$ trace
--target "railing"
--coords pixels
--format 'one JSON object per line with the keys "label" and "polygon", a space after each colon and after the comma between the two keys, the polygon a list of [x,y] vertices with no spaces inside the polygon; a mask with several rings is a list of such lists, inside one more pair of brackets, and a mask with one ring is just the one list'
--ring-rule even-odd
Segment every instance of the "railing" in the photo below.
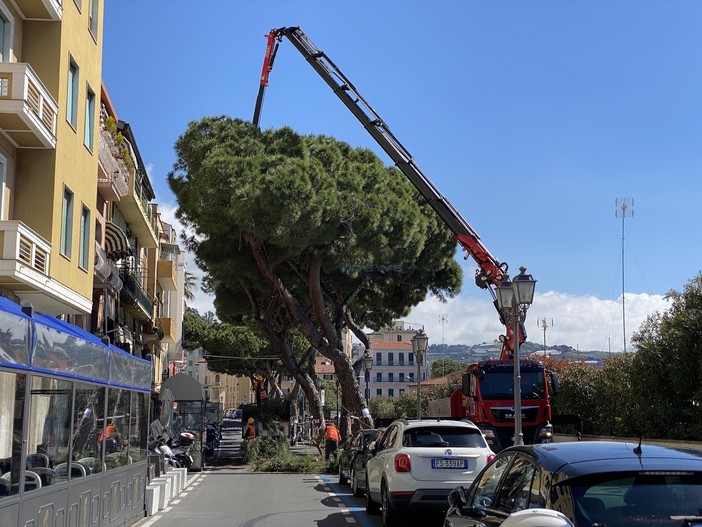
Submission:
{"label": "railing", "polygon": [[98,180],[99,183],[106,183],[111,185],[115,188],[116,192],[119,197],[125,196],[129,190],[128,177],[129,179],[129,172],[124,162],[116,157],[117,148],[113,138],[110,132],[106,130],[101,130],[99,145],[99,160],[105,170],[105,175],[99,175]]}
{"label": "railing", "polygon": [[120,277],[124,286],[121,292],[122,295],[129,294],[135,299],[149,317],[153,316],[153,301],[151,300],[138,281],[127,269],[120,269]]}
{"label": "railing", "polygon": [[43,274],[48,275],[51,246],[48,242],[20,221],[14,220],[0,221],[0,233],[3,237],[2,252],[2,260],[14,260],[22,263],[30,267]]}
{"label": "railing", "polygon": [[[40,140],[43,146],[47,148],[56,148],[56,129],[58,105],[29,64],[25,63],[9,63],[1,62],[0,67],[0,112],[5,113],[11,112],[19,114],[27,126],[32,129]],[[25,101],[23,107],[19,108],[15,105],[17,100]],[[12,138],[17,139],[16,135]]]}
{"label": "railing", "polygon": [[146,194],[146,190],[140,182],[138,178],[135,178],[134,187],[134,194],[138,201],[146,217],[152,231],[155,237],[158,238],[158,234],[157,219],[153,213],[152,209],[149,205],[149,200]]}

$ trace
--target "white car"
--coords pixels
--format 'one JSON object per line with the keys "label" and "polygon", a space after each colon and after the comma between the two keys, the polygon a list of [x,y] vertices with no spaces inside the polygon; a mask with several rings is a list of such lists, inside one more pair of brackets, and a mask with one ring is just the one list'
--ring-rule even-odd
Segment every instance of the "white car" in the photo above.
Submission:
{"label": "white car", "polygon": [[376,514],[382,509],[383,527],[392,527],[400,524],[405,511],[418,510],[444,511],[448,509],[448,495],[456,486],[469,484],[495,455],[487,444],[479,428],[471,422],[451,420],[410,420],[400,419],[392,422],[378,442],[370,446],[373,455],[366,464],[366,511],[370,514]]}

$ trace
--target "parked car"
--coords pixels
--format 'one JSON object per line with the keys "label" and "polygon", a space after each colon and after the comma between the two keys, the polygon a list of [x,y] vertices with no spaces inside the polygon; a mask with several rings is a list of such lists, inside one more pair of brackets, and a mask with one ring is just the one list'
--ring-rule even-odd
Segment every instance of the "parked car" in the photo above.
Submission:
{"label": "parked car", "polygon": [[445,517],[444,527],[458,527],[507,526],[507,521],[520,511],[549,510],[560,512],[576,527],[599,525],[610,527],[661,527],[702,525],[699,518],[702,507],[702,451],[679,450],[658,446],[620,442],[592,441],[516,446],[503,450],[478,476],[470,486],[458,486],[449,496],[450,507]]}
{"label": "parked car", "polygon": [[378,429],[374,428],[366,428],[357,432],[354,436],[350,437],[345,441],[339,445],[339,450],[337,454],[339,458],[339,483],[343,485],[347,484],[351,475],[351,466],[359,452],[368,444],[368,439]]}
{"label": "parked car", "polygon": [[373,433],[364,441],[366,441],[362,448],[356,455],[353,460],[350,470],[350,483],[352,494],[357,497],[361,496],[365,493],[366,471],[367,462],[371,455],[369,447],[374,441],[378,441],[385,428],[373,429]]}
{"label": "parked car", "polygon": [[378,431],[376,429],[364,429],[359,431],[352,437],[340,445],[338,454],[339,464],[339,484],[345,484],[349,483],[351,468],[358,454],[368,442],[368,438]]}
{"label": "parked car", "polygon": [[378,513],[382,505],[382,518],[384,527],[398,526],[406,510],[428,510],[445,511],[448,507],[448,494],[458,485],[470,483],[492,458],[494,454],[487,444],[479,428],[471,422],[448,420],[409,420],[401,419],[392,422],[379,441],[373,443],[370,449],[372,455],[366,464],[366,511],[370,514]]}

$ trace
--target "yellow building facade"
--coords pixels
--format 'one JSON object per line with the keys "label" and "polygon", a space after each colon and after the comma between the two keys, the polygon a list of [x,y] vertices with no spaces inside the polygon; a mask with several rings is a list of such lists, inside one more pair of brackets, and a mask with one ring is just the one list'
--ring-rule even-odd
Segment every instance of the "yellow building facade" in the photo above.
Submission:
{"label": "yellow building facade", "polygon": [[[94,208],[97,185],[98,157],[98,125],[102,62],[102,2],[91,0],[59,2],[55,0],[42,1],[0,1],[0,22],[3,26],[0,71],[0,165],[2,181],[0,292],[21,304],[30,303],[39,311],[51,314],[87,315],[91,312],[94,256]],[[79,317],[74,321],[88,329],[88,321]]]}

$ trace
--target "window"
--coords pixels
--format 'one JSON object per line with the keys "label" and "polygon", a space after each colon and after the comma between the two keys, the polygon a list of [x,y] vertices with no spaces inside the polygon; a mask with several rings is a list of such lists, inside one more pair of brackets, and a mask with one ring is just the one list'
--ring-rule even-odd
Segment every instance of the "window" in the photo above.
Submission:
{"label": "window", "polygon": [[408,373],[408,377],[410,382],[414,382],[415,380],[415,376],[413,372],[409,372],[411,373]]}
{"label": "window", "polygon": [[404,382],[405,380],[405,376],[404,372],[400,372],[399,375],[399,382]]}
{"label": "window", "polygon": [[414,355],[410,353],[408,353],[408,366],[413,366],[414,364]]}
{"label": "window", "polygon": [[531,486],[534,474],[534,465],[523,457],[517,457],[503,480],[501,489],[498,493],[494,508],[508,514],[522,510],[527,508],[530,499],[531,491]]}
{"label": "window", "polygon": [[81,268],[86,269],[88,268],[88,261],[90,237],[90,210],[83,205],[81,214],[79,260],[79,264]]}
{"label": "window", "polygon": [[394,365],[394,354],[391,352],[389,352],[388,355],[388,366],[390,366]]}
{"label": "window", "polygon": [[397,340],[398,342],[402,342],[402,335],[397,335]]}
{"label": "window", "polygon": [[71,257],[72,231],[73,205],[73,201],[74,197],[72,192],[68,189],[64,187],[64,191],[62,207],[62,215],[60,249],[60,253],[68,258]]}
{"label": "window", "polygon": [[400,389],[399,392],[400,395],[404,395],[405,394],[405,390],[404,389]]}
{"label": "window", "polygon": [[95,93],[88,86],[86,97],[85,119],[84,138],[84,145],[91,151],[93,151],[94,133],[95,103]]}
{"label": "window", "polygon": [[389,372],[388,375],[388,382],[394,382],[394,376],[393,372]]}
{"label": "window", "polygon": [[93,36],[97,38],[98,13],[99,13],[98,6],[98,0],[90,0],[89,11],[89,29]]}
{"label": "window", "polygon": [[378,396],[382,396],[382,389],[378,388],[376,391],[376,395]]}
{"label": "window", "polygon": [[382,353],[378,352],[377,354],[376,352],[376,366],[381,366],[382,364]]}
{"label": "window", "polygon": [[382,382],[382,373],[380,372],[376,372],[376,382]]}
{"label": "window", "polygon": [[390,397],[394,397],[394,389],[390,388],[389,390],[388,388],[388,396]]}
{"label": "window", "polygon": [[70,57],[68,77],[68,81],[67,104],[66,102],[67,111],[66,118],[75,130],[77,126],[78,89],[79,75],[79,69],[73,58]]}
{"label": "window", "polygon": [[398,362],[400,366],[403,366],[404,364],[404,354],[405,353],[402,352],[398,353]]}
{"label": "window", "polygon": [[473,495],[469,497],[467,507],[475,507],[484,509],[493,507],[493,502],[497,488],[499,482],[514,455],[515,454],[510,452],[496,459],[482,474],[480,478],[472,487],[473,491]]}

